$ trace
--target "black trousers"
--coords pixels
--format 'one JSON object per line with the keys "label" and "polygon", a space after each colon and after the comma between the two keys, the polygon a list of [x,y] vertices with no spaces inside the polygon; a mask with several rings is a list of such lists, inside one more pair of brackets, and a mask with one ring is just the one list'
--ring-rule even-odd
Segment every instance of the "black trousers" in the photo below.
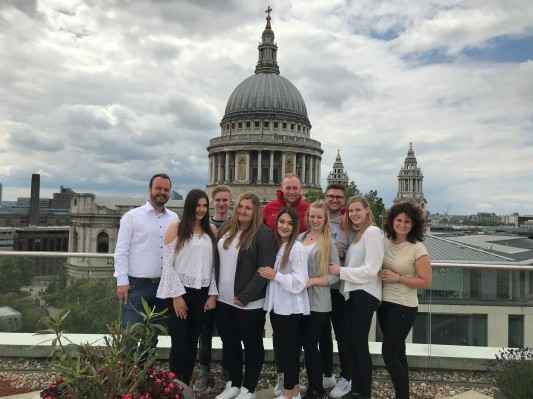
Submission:
{"label": "black trousers", "polygon": [[319,340],[319,350],[322,362],[323,375],[329,377],[333,376],[333,340],[332,336],[331,325],[330,312],[327,312],[328,318],[327,322],[324,324]]}
{"label": "black trousers", "polygon": [[[346,301],[343,295],[336,289],[331,289],[332,307],[332,311],[330,315],[333,328],[337,343],[340,366],[341,371],[340,376],[349,381],[351,380],[351,354],[349,342],[346,333],[347,328],[346,323]],[[324,375],[328,375],[325,368]]]}
{"label": "black trousers", "polygon": [[[219,334],[222,340],[227,360],[229,378],[233,386],[239,388],[243,386],[251,392],[255,392],[264,361],[263,330],[264,332],[265,316],[266,312],[262,309],[252,309],[246,310],[218,301],[215,310],[215,320]],[[243,363],[245,366],[244,380],[242,374]],[[241,341],[244,346],[244,353],[241,345]]]}
{"label": "black trousers", "polygon": [[347,337],[349,337],[351,356],[351,385],[353,393],[357,393],[367,398],[371,398],[372,368],[372,362],[369,349],[368,341],[368,337],[373,315],[377,309],[380,302],[377,298],[363,290],[350,291],[350,297],[346,304]]}
{"label": "black trousers", "polygon": [[321,340],[325,327],[330,328],[330,312],[315,312],[311,311],[309,316],[303,316],[301,325],[302,327],[302,338],[305,357],[305,362],[309,386],[315,391],[321,394],[325,392],[322,378],[325,373],[323,363],[322,347],[318,348],[319,341]]}
{"label": "black trousers", "polygon": [[409,307],[385,301],[380,304],[377,314],[380,326],[383,333],[382,354],[386,367],[390,375],[395,391],[396,399],[409,399],[409,379],[405,340],[414,323],[418,311],[418,307]]}
{"label": "black trousers", "polygon": [[[212,339],[215,332],[215,311],[214,309],[207,312],[206,321],[201,330],[199,338],[198,357],[199,362],[203,368],[210,370],[212,359]],[[223,345],[222,350],[222,369],[227,371],[226,357]]]}
{"label": "black trousers", "polygon": [[275,351],[278,357],[279,365],[283,371],[284,375],[284,389],[288,390],[292,390],[299,382],[300,355],[301,351],[302,343],[300,328],[300,323],[302,318],[302,314],[281,315],[277,314],[272,310],[270,313],[270,319],[274,334],[278,339],[272,342],[276,346]]}
{"label": "black trousers", "polygon": [[171,341],[171,346],[169,362],[170,371],[174,372],[177,378],[187,384],[191,383],[190,382],[196,359],[197,352],[198,338],[202,327],[205,323],[206,315],[204,308],[208,295],[209,286],[197,289],[186,287],[186,293],[182,296],[185,301],[187,308],[187,319],[182,319],[177,316],[170,300],[168,324]]}

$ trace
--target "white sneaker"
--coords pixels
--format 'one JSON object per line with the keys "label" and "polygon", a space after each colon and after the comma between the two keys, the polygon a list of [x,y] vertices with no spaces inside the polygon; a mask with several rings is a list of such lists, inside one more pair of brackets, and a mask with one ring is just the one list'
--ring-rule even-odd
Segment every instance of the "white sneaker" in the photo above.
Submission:
{"label": "white sneaker", "polygon": [[235,399],[256,399],[256,392],[248,392],[250,391],[246,388],[244,387],[241,387],[240,392],[236,397]]}
{"label": "white sneaker", "polygon": [[[307,391],[307,387],[306,385],[301,383],[301,380],[299,383],[299,392],[298,399],[302,399],[300,398],[300,394],[305,394]],[[296,397],[292,396],[294,397],[292,398],[298,398]]]}
{"label": "white sneaker", "polygon": [[341,377],[336,385],[329,394],[330,398],[337,399],[342,397],[351,391],[351,382],[346,380],[344,377]]}
{"label": "white sneaker", "polygon": [[336,386],[336,380],[334,376],[326,377],[324,374],[323,379],[323,388],[326,389],[332,388]]}
{"label": "white sneaker", "polygon": [[232,382],[228,381],[225,388],[223,392],[216,396],[216,399],[233,399],[237,397],[240,393],[241,392],[240,388],[232,386]]}
{"label": "white sneaker", "polygon": [[277,376],[277,381],[274,387],[274,397],[277,398],[281,396],[282,396],[283,389],[284,383],[284,375],[283,373],[279,373]]}

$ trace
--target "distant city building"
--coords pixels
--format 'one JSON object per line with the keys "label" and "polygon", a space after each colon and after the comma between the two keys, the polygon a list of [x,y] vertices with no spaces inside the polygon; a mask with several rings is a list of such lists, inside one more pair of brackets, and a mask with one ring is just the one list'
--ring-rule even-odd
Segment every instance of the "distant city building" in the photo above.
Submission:
{"label": "distant city building", "polygon": [[327,178],[327,184],[341,184],[345,186],[349,184],[349,178],[347,173],[345,172],[343,163],[342,162],[340,154],[340,149],[337,153],[336,159],[333,165],[333,169],[330,172]]}
{"label": "distant city building", "polygon": [[308,118],[304,99],[296,87],[288,80],[281,76],[277,60],[278,45],[271,27],[270,6],[267,10],[266,26],[262,34],[262,42],[258,45],[259,56],[254,75],[246,79],[237,86],[229,98],[221,124],[221,136],[211,139],[208,148],[208,176],[207,189],[210,194],[213,187],[220,184],[225,184],[231,187],[232,193],[235,198],[243,192],[254,191],[263,202],[275,198],[275,193],[287,172],[298,174],[304,187],[320,189],[320,170],[322,151],[320,142],[310,138],[311,123]]}
{"label": "distant city building", "polygon": [[[61,226],[31,226],[14,229],[12,245],[14,251],[45,252],[67,252],[69,239],[69,225]],[[31,258],[35,265],[36,269],[36,275],[41,276],[57,274],[64,261],[64,258],[46,257]]]}
{"label": "distant city building", "polygon": [[412,147],[412,143],[410,143],[408,152],[403,166],[398,175],[398,191],[393,203],[395,204],[404,201],[411,201],[418,205],[424,212],[427,212],[427,201],[424,196],[423,191],[423,174],[420,167],[417,166],[417,161]]}
{"label": "distant city building", "polygon": [[[85,253],[114,253],[118,234],[120,220],[121,216],[133,208],[146,204],[147,198],[100,197],[90,193],[74,193],[71,198],[70,217],[71,217],[68,252]],[[68,275],[73,278],[111,278],[113,271],[111,259],[82,258],[72,258],[67,259]],[[181,215],[183,210],[184,200],[169,200],[165,206]]]}
{"label": "distant city building", "polygon": [[7,331],[12,332],[19,331],[22,327],[22,314],[8,306],[2,306],[0,309],[0,322],[6,327]]}
{"label": "distant city building", "polygon": [[183,200],[183,196],[177,192],[176,191],[172,191],[170,196],[170,200]]}

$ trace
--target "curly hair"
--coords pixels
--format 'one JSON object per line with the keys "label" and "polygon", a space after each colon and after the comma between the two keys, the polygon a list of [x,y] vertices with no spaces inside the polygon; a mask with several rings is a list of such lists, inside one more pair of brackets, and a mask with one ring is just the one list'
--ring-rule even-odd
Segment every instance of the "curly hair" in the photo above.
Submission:
{"label": "curly hair", "polygon": [[426,229],[426,222],[421,209],[413,203],[408,201],[404,201],[394,205],[388,210],[385,216],[384,230],[388,239],[396,239],[396,233],[393,226],[394,220],[399,214],[404,213],[411,219],[412,227],[407,236],[407,240],[413,244],[417,241],[421,242],[424,240],[424,236]]}

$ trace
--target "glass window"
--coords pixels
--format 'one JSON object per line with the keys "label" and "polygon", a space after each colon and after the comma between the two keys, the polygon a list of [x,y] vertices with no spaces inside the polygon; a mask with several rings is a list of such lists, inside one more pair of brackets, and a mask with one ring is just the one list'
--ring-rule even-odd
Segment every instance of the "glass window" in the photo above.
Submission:
{"label": "glass window", "polygon": [[264,122],[264,127],[267,128],[269,128],[269,122],[267,121]]}
{"label": "glass window", "polygon": [[[433,344],[474,346],[487,346],[487,314],[432,314],[428,323],[428,313],[418,313],[413,328],[413,343],[422,343],[426,344],[430,342]],[[431,330],[431,334],[427,333]]]}
{"label": "glass window", "polygon": [[239,122],[238,124],[238,128],[241,129],[242,129],[242,122]]}
{"label": "glass window", "polygon": [[508,347],[515,348],[524,347],[524,315],[508,315]]}
{"label": "glass window", "polygon": [[255,124],[255,128],[259,128],[260,126],[260,122],[256,121]]}
{"label": "glass window", "polygon": [[291,123],[291,130],[294,130],[295,128],[295,124],[293,123]]}
{"label": "glass window", "polygon": [[284,128],[282,129],[287,129],[287,123],[283,123],[282,127]]}
{"label": "glass window", "polygon": [[277,129],[279,124],[278,122],[274,122],[273,125],[274,128]]}
{"label": "glass window", "polygon": [[246,122],[246,128],[250,128],[251,126],[251,122],[247,121],[249,122]]}

